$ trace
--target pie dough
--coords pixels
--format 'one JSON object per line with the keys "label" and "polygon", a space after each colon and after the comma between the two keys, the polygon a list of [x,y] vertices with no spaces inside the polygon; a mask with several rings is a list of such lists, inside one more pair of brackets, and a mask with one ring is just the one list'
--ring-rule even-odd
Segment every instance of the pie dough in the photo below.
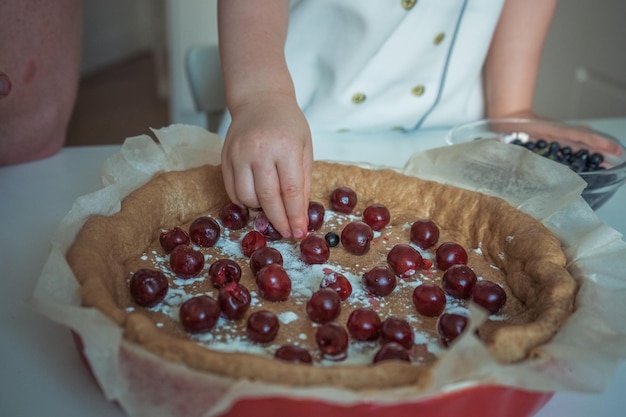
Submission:
{"label": "pie dough", "polygon": [[[408,243],[408,225],[421,218],[432,219],[442,229],[439,242],[456,241],[466,248],[470,257],[469,264],[480,277],[500,282],[507,292],[507,302],[501,315],[496,319],[487,321],[479,327],[480,338],[496,359],[504,363],[521,361],[535,354],[540,346],[549,341],[572,312],[578,286],[565,267],[566,260],[558,239],[538,221],[514,208],[502,199],[454,187],[403,175],[389,169],[373,170],[355,166],[316,161],[313,167],[311,200],[319,201],[328,209],[328,197],[335,188],[342,186],[351,187],[358,195],[357,214],[373,203],[384,203],[391,212],[391,223],[382,234],[376,237],[368,254],[358,258],[339,247],[332,248],[329,263],[340,266],[357,275],[365,269],[384,263],[386,253],[393,243]],[[154,309],[144,309],[133,304],[128,288],[129,275],[147,262],[146,255],[157,249],[161,231],[180,225],[187,225],[197,217],[208,214],[217,219],[218,210],[229,201],[223,186],[220,166],[208,166],[159,174],[124,199],[119,212],[111,216],[93,216],[88,219],[67,253],[67,260],[80,284],[82,301],[85,306],[96,308],[124,329],[124,338],[167,360],[182,363],[191,368],[224,376],[292,386],[339,386],[356,390],[385,389],[410,385],[417,388],[428,386],[431,367],[438,359],[420,344],[415,349],[425,350],[412,364],[388,360],[375,365],[346,363],[303,365],[282,362],[262,353],[232,352],[207,348],[185,333],[177,321]],[[262,302],[262,308],[295,315],[300,317],[288,326],[282,326],[278,336],[291,340],[298,337],[305,343],[314,344],[314,326],[306,316],[303,301],[294,296],[282,303]],[[401,289],[382,299],[389,314],[403,314],[410,307],[412,316],[418,316],[409,299],[398,294]],[[251,274],[242,257],[242,283],[252,291],[256,290]],[[343,326],[354,304],[343,302],[341,315],[336,321]],[[426,334],[432,333],[436,319],[421,318]],[[207,278],[205,288],[199,279],[192,291],[212,291]],[[260,308],[253,305],[241,321],[245,323],[248,314]],[[409,292],[410,284],[398,285]],[[209,259],[203,273],[208,270]]]}

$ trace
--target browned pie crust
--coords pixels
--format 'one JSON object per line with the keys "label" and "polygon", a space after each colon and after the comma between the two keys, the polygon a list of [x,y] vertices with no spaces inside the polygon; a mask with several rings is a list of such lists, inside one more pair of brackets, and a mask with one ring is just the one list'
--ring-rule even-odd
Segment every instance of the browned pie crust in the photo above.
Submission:
{"label": "browned pie crust", "polygon": [[[127,284],[129,264],[157,240],[161,228],[188,223],[202,213],[215,212],[229,200],[223,187],[220,167],[205,166],[189,170],[158,174],[146,185],[135,191],[123,200],[120,212],[112,216],[93,216],[89,218],[67,253],[67,260],[81,286],[83,305],[97,308],[123,328],[125,338],[168,360],[183,363],[191,368],[220,375],[294,386],[335,385],[357,390],[390,388],[411,385],[419,388],[428,384],[431,361],[420,365],[388,361],[373,365],[320,366],[296,365],[253,354],[214,351],[198,345],[175,329],[157,327],[149,314],[139,308],[130,311],[125,308],[130,304]],[[332,190],[340,186],[356,189],[359,198],[356,212],[373,203],[386,204],[395,222],[409,222],[423,217],[435,221],[446,234],[468,248],[479,247],[505,275],[510,319],[502,323],[487,322],[480,330],[480,336],[496,358],[504,362],[513,362],[525,359],[554,335],[573,310],[577,285],[565,268],[566,259],[559,242],[540,222],[514,208],[501,199],[450,186],[406,176],[391,170],[370,170],[353,166],[321,162],[314,162],[311,199],[326,203]],[[334,262],[354,262],[337,254]]]}

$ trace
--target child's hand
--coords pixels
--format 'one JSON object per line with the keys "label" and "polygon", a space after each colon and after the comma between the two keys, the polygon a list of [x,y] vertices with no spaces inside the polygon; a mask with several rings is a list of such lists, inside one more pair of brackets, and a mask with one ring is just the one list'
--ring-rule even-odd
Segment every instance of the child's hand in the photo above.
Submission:
{"label": "child's hand", "polygon": [[227,133],[222,153],[222,169],[226,190],[232,201],[253,208],[262,208],[276,230],[286,237],[303,238],[307,232],[311,169],[313,156],[310,130],[306,119],[292,96],[277,94],[268,94],[263,96],[257,95],[232,110],[232,123]]}

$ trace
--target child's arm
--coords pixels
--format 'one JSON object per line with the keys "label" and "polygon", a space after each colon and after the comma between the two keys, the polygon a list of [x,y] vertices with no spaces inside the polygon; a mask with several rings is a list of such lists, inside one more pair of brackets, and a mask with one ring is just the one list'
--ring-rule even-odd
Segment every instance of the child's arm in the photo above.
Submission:
{"label": "child's arm", "polygon": [[307,233],[307,215],[312,159],[312,148],[310,131],[305,118],[297,104],[293,84],[284,58],[284,49],[288,20],[288,0],[247,1],[231,0],[220,0],[218,4],[218,15],[221,57],[224,75],[227,105],[232,116],[232,123],[227,133],[222,155],[222,167],[226,190],[233,201],[252,207],[261,207],[273,225],[283,236],[301,238]]}
{"label": "child's arm", "polygon": [[527,115],[532,114],[533,98],[543,45],[551,24],[558,0],[506,0],[490,48],[484,68],[486,105],[486,117],[501,117],[515,115]]}

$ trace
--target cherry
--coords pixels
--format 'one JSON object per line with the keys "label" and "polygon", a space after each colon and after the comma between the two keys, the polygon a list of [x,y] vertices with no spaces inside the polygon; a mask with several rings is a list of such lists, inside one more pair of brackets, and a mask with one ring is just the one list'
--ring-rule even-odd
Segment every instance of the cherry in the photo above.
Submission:
{"label": "cherry", "polygon": [[447,347],[463,332],[467,324],[467,317],[459,314],[451,313],[444,313],[438,318],[437,329],[442,344]]}
{"label": "cherry", "polygon": [[173,249],[170,255],[170,267],[173,272],[184,278],[190,278],[196,276],[203,268],[205,263],[203,254],[189,246],[183,245],[179,245]]}
{"label": "cherry", "polygon": [[435,245],[439,239],[439,228],[433,221],[426,219],[421,219],[413,223],[410,230],[410,241],[422,249],[427,249]]}
{"label": "cherry", "polygon": [[433,317],[439,316],[444,311],[446,304],[446,297],[444,291],[437,285],[429,283],[424,283],[415,288],[412,296],[413,302],[417,311],[424,316]]}
{"label": "cherry", "polygon": [[213,286],[219,289],[232,282],[239,282],[241,275],[241,268],[236,262],[230,259],[220,259],[213,262],[208,271],[210,280]]}
{"label": "cherry", "polygon": [[283,267],[277,264],[269,264],[260,269],[257,275],[257,285],[260,295],[265,299],[271,301],[283,301],[287,299],[290,294],[292,286],[291,280]]}
{"label": "cherry", "polygon": [[307,264],[323,264],[329,259],[330,251],[327,242],[322,237],[315,235],[309,235],[300,242],[300,259]]}
{"label": "cherry", "polygon": [[386,267],[382,266],[376,266],[362,276],[362,284],[367,291],[373,295],[378,296],[385,296],[391,293],[395,289],[397,281],[393,272]]}
{"label": "cherry", "polygon": [[256,250],[267,246],[267,240],[259,231],[254,230],[247,233],[243,238],[241,242],[242,251],[245,257],[250,257],[252,253]]}
{"label": "cherry", "polygon": [[389,342],[380,347],[380,348],[373,358],[373,363],[377,363],[382,361],[393,360],[398,360],[408,362],[410,362],[410,357],[408,351],[401,344],[394,342]]}
{"label": "cherry", "polygon": [[132,275],[129,284],[130,293],[134,301],[139,305],[145,307],[151,307],[162,301],[166,296],[168,289],[168,282],[166,277],[161,271],[148,269],[140,269]]}
{"label": "cherry", "polygon": [[389,223],[390,219],[390,213],[388,209],[385,205],[376,203],[369,206],[364,210],[363,215],[363,221],[369,225],[374,231],[378,231],[382,229]]}
{"label": "cherry", "polygon": [[257,275],[260,269],[265,266],[271,264],[283,265],[283,258],[280,252],[276,249],[272,247],[263,247],[256,250],[251,254],[250,259],[250,267],[253,274]]}
{"label": "cherry", "polygon": [[339,244],[340,240],[340,238],[338,234],[332,231],[326,233],[324,237],[329,247],[335,247]]}
{"label": "cherry", "polygon": [[333,190],[330,196],[330,205],[331,209],[337,212],[345,214],[350,214],[353,210],[356,205],[357,201],[357,197],[355,192],[351,188],[345,187],[340,187],[334,190]]}
{"label": "cherry", "polygon": [[260,310],[253,313],[248,317],[246,330],[248,338],[253,341],[259,343],[266,343],[274,340],[279,329],[279,320],[275,314],[266,310]]}
{"label": "cherry", "polygon": [[332,322],[321,325],[316,332],[316,343],[321,352],[323,357],[330,360],[339,361],[344,360],[347,356],[347,351],[349,339],[348,334],[344,328],[335,322]]}
{"label": "cherry", "polygon": [[212,218],[207,216],[203,216],[196,219],[192,222],[189,228],[189,234],[192,241],[199,246],[204,247],[211,247],[215,245],[220,236],[221,231],[218,223]]}
{"label": "cherry", "polygon": [[160,234],[160,238],[159,238],[161,246],[168,255],[176,246],[183,245],[188,245],[190,241],[189,235],[185,231],[178,227],[173,228]]}
{"label": "cherry", "polygon": [[489,311],[492,314],[496,314],[503,307],[506,302],[507,297],[504,289],[494,282],[486,280],[477,281],[472,291],[472,299],[475,303]]}
{"label": "cherry", "polygon": [[218,302],[223,315],[230,319],[238,319],[242,317],[249,308],[251,301],[251,296],[247,288],[241,284],[236,282],[231,282],[219,289],[218,298]]}
{"label": "cherry", "polygon": [[396,342],[406,349],[412,348],[414,341],[414,334],[412,329],[408,322],[404,319],[392,316],[383,321],[381,327],[381,343],[384,344],[392,342]]}
{"label": "cherry", "polygon": [[249,212],[247,207],[243,205],[230,202],[221,207],[219,213],[219,217],[225,227],[232,230],[236,230],[241,229],[246,226],[249,220]]}
{"label": "cherry", "polygon": [[323,224],[324,220],[325,210],[324,206],[320,203],[315,201],[310,201],[308,207],[308,231],[315,231],[321,228]]}
{"label": "cherry", "polygon": [[306,304],[306,310],[307,314],[312,321],[318,323],[327,323],[337,318],[341,310],[341,300],[337,292],[331,289],[323,288],[313,293],[312,295]]}
{"label": "cherry", "polygon": [[294,363],[299,363],[308,364],[312,363],[312,358],[308,351],[301,347],[293,345],[285,345],[278,348],[275,352],[274,357],[279,359]]}
{"label": "cherry", "polygon": [[424,262],[420,253],[415,249],[409,245],[405,244],[397,244],[391,249],[387,255],[387,263],[397,276],[405,278],[415,275],[416,271],[424,268]]}
{"label": "cherry", "polygon": [[436,250],[435,257],[437,266],[439,269],[444,271],[454,264],[467,264],[468,258],[467,253],[463,247],[457,243],[453,242],[443,242]]}
{"label": "cherry", "polygon": [[359,221],[355,221],[346,225],[342,231],[341,236],[341,242],[345,250],[354,255],[363,255],[369,251],[370,243],[373,238],[373,232],[370,226],[363,222]]}
{"label": "cherry", "polygon": [[181,323],[186,330],[191,333],[204,333],[209,331],[215,326],[220,314],[219,304],[212,298],[206,295],[200,295],[189,299],[180,306],[179,316]]}
{"label": "cherry", "polygon": [[326,274],[320,283],[320,288],[328,288],[332,289],[337,292],[343,302],[345,300],[352,294],[352,286],[348,279],[344,275],[340,273],[334,272]]}
{"label": "cherry", "polygon": [[372,341],[377,339],[380,335],[381,321],[378,315],[374,310],[367,308],[356,308],[349,316],[346,326],[350,335],[355,339],[359,341]]}
{"label": "cherry", "polygon": [[255,230],[259,231],[267,240],[272,241],[281,240],[282,236],[274,227],[272,223],[269,220],[264,212],[259,212],[255,217],[254,222],[254,226]]}
{"label": "cherry", "polygon": [[477,280],[476,275],[472,269],[466,265],[460,264],[456,264],[445,270],[442,279],[442,288],[447,294],[455,298],[462,299],[467,299],[471,296],[472,290]]}

